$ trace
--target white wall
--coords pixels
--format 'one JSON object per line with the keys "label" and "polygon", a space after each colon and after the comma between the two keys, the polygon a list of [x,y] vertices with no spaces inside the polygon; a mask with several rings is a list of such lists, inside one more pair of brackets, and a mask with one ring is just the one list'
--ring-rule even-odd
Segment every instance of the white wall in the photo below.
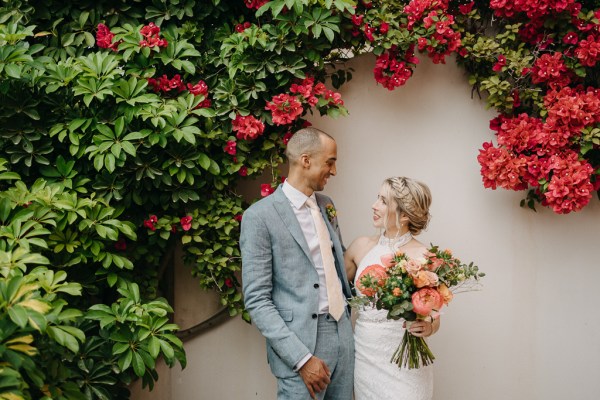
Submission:
{"label": "white wall", "polygon": [[[407,85],[391,93],[375,83],[372,73],[374,58],[365,56],[350,62],[355,69],[354,78],[341,92],[351,116],[336,120],[314,117],[313,124],[333,135],[338,141],[338,176],[331,179],[325,192],[335,199],[346,245],[359,235],[372,234],[370,207],[384,178],[398,174],[420,179],[429,185],[433,194],[432,219],[429,229],[419,237],[425,243],[431,242],[452,250],[465,261],[474,260],[486,274],[482,291],[459,294],[445,311],[440,331],[430,341],[437,358],[435,364],[435,400],[531,400],[596,399],[600,390],[600,320],[598,313],[600,270],[597,260],[600,208],[597,197],[583,212],[560,216],[540,207],[537,213],[517,207],[523,194],[483,189],[476,156],[483,142],[493,138],[487,124],[494,113],[486,110],[483,101],[471,98],[471,89],[463,72],[451,62],[447,65],[434,65],[424,57]],[[263,341],[255,328],[235,319],[187,343],[188,368],[182,372],[172,371],[172,398],[177,400],[224,399],[274,399],[275,383],[268,370]]]}

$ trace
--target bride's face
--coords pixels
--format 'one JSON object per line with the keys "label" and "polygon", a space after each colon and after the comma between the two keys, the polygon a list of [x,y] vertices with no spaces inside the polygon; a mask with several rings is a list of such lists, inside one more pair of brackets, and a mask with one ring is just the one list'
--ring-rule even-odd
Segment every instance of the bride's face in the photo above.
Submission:
{"label": "bride's face", "polygon": [[373,214],[373,226],[379,229],[383,229],[387,232],[393,232],[397,230],[396,224],[397,220],[396,213],[396,204],[388,198],[386,187],[383,185],[378,194],[377,199],[372,206]]}

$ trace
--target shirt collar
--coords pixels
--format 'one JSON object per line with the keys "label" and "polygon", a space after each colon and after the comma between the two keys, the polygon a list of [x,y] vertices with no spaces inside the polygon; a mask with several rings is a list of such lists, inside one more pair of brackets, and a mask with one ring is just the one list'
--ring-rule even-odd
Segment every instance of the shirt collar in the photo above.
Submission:
{"label": "shirt collar", "polygon": [[[294,187],[286,181],[282,184],[282,189],[284,193],[290,202],[296,209],[300,209],[306,202],[309,197]],[[316,197],[314,192],[310,197],[316,202]]]}

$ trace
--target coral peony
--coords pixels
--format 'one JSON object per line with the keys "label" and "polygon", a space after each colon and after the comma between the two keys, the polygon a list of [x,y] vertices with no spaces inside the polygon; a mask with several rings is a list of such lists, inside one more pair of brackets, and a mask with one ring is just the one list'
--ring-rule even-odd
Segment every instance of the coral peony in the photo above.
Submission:
{"label": "coral peony", "polygon": [[356,288],[362,293],[367,296],[374,296],[376,292],[376,289],[371,287],[367,288],[363,286],[363,279],[369,279],[371,282],[376,281],[378,286],[382,286],[384,283],[387,276],[386,268],[381,265],[377,264],[372,264],[374,265],[367,266],[360,275],[357,281]]}
{"label": "coral peony", "polygon": [[436,289],[425,287],[412,294],[412,298],[413,310],[416,314],[423,316],[429,316],[433,310],[438,311],[443,305],[443,299],[440,293]]}

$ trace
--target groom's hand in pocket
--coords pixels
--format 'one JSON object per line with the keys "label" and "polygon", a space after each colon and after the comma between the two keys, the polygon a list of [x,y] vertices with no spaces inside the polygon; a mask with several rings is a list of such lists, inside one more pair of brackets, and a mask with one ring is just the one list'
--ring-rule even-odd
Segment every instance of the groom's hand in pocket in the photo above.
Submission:
{"label": "groom's hand in pocket", "polygon": [[324,390],[330,382],[330,370],[324,361],[313,355],[302,367],[299,371],[299,373],[303,380],[312,398],[315,399],[315,394]]}

